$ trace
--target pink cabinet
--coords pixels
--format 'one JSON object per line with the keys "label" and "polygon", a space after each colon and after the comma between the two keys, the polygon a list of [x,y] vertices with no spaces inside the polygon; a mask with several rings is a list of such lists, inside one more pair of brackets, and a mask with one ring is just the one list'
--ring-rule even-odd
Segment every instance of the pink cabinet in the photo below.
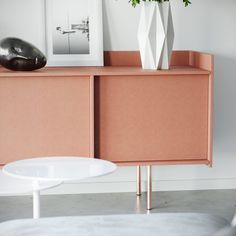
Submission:
{"label": "pink cabinet", "polygon": [[175,51],[172,57],[171,69],[162,71],[142,70],[140,66],[140,60],[138,52],[105,52],[106,67],[81,67],[47,68],[34,72],[10,72],[0,67],[0,164],[20,159],[39,156],[70,155],[95,157],[113,161],[121,165],[182,164],[212,164],[212,121],[213,99],[213,57],[209,54],[187,51]]}

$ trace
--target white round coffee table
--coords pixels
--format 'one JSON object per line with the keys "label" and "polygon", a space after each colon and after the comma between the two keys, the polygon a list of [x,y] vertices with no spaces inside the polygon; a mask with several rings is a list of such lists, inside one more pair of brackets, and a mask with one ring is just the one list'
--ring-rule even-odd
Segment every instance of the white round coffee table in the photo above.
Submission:
{"label": "white round coffee table", "polygon": [[35,187],[33,193],[33,211],[35,219],[40,218],[40,190],[38,187],[42,181],[57,181],[62,182],[73,181],[77,181],[89,178],[101,176],[114,172],[116,169],[116,164],[103,160],[91,158],[75,157],[63,156],[65,157],[40,157],[31,159],[27,159],[14,162],[8,164],[3,167],[3,172],[8,175],[16,178],[28,180],[32,180]]}

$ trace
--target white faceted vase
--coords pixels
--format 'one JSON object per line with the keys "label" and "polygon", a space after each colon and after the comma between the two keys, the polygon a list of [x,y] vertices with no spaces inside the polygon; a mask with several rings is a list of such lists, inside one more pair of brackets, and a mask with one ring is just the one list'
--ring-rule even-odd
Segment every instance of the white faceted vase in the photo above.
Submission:
{"label": "white faceted vase", "polygon": [[169,69],[174,39],[174,30],[171,9],[170,3],[168,2],[159,3],[155,2],[142,2],[141,11],[141,15],[138,32],[138,39],[141,58],[142,64],[142,69],[151,69],[155,70],[160,69]]}

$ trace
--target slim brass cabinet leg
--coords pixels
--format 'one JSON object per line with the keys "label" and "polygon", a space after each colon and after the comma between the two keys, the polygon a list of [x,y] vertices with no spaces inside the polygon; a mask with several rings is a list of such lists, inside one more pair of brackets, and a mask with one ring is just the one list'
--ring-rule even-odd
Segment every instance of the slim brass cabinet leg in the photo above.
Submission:
{"label": "slim brass cabinet leg", "polygon": [[147,210],[151,210],[152,208],[152,167],[150,164],[147,168]]}
{"label": "slim brass cabinet leg", "polygon": [[137,179],[136,184],[137,182],[137,188],[136,186],[137,190],[136,195],[139,196],[141,196],[141,166],[137,166]]}

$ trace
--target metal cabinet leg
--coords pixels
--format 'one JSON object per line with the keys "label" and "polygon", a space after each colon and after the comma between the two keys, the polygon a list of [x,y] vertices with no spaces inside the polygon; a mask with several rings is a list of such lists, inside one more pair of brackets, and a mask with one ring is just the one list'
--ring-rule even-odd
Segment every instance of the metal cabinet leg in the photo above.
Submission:
{"label": "metal cabinet leg", "polygon": [[151,210],[152,208],[152,167],[151,165],[147,167],[147,210]]}
{"label": "metal cabinet leg", "polygon": [[137,196],[141,196],[142,192],[141,191],[141,166],[137,166],[137,182],[136,180],[137,186],[137,190],[136,194]]}

